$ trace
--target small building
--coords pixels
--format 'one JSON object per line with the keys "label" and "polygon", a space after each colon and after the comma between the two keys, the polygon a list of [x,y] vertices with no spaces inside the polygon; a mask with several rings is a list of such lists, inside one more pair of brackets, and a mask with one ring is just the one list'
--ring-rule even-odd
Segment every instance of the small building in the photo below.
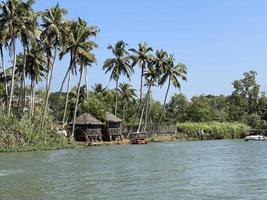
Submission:
{"label": "small building", "polygon": [[105,118],[106,127],[105,130],[105,139],[108,139],[109,141],[116,140],[122,140],[122,120],[111,113],[109,112],[107,112]]}
{"label": "small building", "polygon": [[[102,141],[102,128],[104,124],[100,121],[92,116],[91,114],[87,113],[83,113],[76,118],[75,129],[74,136],[75,140],[80,141],[85,141],[89,142],[96,141]],[[72,122],[69,124],[73,124],[73,120]]]}

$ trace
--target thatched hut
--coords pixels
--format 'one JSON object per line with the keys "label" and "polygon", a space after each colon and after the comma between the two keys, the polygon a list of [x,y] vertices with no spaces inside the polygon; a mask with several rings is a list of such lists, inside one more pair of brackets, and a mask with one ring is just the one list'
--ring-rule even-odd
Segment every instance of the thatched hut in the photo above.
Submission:
{"label": "thatched hut", "polygon": [[109,112],[107,112],[104,119],[106,124],[106,128],[104,132],[105,136],[105,138],[111,140],[109,141],[120,139],[118,140],[122,140],[122,120],[111,113]]}
{"label": "thatched hut", "polygon": [[[102,135],[101,131],[104,124],[100,121],[92,116],[91,114],[87,113],[83,113],[76,118],[75,129],[74,136],[75,140],[80,141],[85,141],[90,142],[95,141],[97,140],[102,141]],[[73,120],[72,122],[69,124],[73,124]]]}

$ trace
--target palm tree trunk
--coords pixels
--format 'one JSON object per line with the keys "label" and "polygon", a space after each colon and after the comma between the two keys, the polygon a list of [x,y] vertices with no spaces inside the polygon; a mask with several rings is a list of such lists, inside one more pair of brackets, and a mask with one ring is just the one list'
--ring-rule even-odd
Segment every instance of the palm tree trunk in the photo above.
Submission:
{"label": "palm tree trunk", "polygon": [[5,91],[6,98],[5,96],[6,102],[6,106],[8,102],[8,86],[6,78],[6,73],[4,61],[3,48],[2,44],[0,48],[1,59],[1,63],[4,77]]}
{"label": "palm tree trunk", "polygon": [[33,116],[35,109],[35,82],[33,81],[32,95],[32,116]]}
{"label": "palm tree trunk", "polygon": [[50,72],[50,74],[47,87],[46,90],[46,96],[44,109],[43,114],[41,127],[45,126],[44,125],[45,119],[47,113],[49,98],[49,94],[51,86],[52,79],[53,75],[53,73],[55,62],[57,55],[57,48],[54,48],[54,55],[52,64]]}
{"label": "palm tree trunk", "polygon": [[146,132],[147,123],[149,115],[149,108],[150,96],[150,92],[149,92],[146,104],[146,106],[145,119],[144,130],[143,128],[144,132]]}
{"label": "palm tree trunk", "polygon": [[[25,83],[25,77],[26,61],[26,49],[24,46],[23,51],[23,70],[21,79],[20,88],[20,93],[18,105],[18,112],[20,109],[22,103],[22,108],[21,110],[22,112],[25,105],[24,101],[26,100],[24,98],[25,94],[24,96],[25,87],[24,89]],[[22,100],[23,102],[23,103],[21,102]]]}
{"label": "palm tree trunk", "polygon": [[116,81],[116,86],[115,97],[116,95],[115,104],[115,116],[117,116],[117,111],[118,97],[118,78]]}
{"label": "palm tree trunk", "polygon": [[140,133],[141,126],[143,118],[144,112],[145,109],[148,96],[148,95],[150,92],[151,86],[149,86],[145,99],[141,114],[138,127],[137,133]]}
{"label": "palm tree trunk", "polygon": [[70,83],[71,77],[71,72],[69,72],[68,78],[67,89],[66,96],[65,105],[63,117],[63,121],[62,119],[63,125],[65,122],[66,116],[68,104],[69,94]]}
{"label": "palm tree trunk", "polygon": [[73,122],[72,133],[71,137],[75,136],[74,135],[75,128],[76,118],[77,111],[79,99],[80,93],[80,87],[82,79],[83,73],[83,65],[81,65],[80,78],[79,77],[78,87],[77,96],[75,105],[74,114]]}
{"label": "palm tree trunk", "polygon": [[67,71],[61,84],[60,90],[59,92],[59,96],[57,102],[56,115],[56,119],[58,119],[58,115],[59,105],[60,97],[61,97],[64,85],[65,82],[69,74],[70,72],[71,74],[71,70],[73,65],[73,60],[76,58],[72,58],[72,51],[70,55],[70,60],[69,67]]}
{"label": "palm tree trunk", "polygon": [[124,100],[123,107],[123,116],[122,118],[124,123],[125,119],[126,105],[125,107],[126,103]]}
{"label": "palm tree trunk", "polygon": [[30,113],[32,117],[33,115],[33,111],[34,107],[33,102],[33,98],[34,94],[33,96],[34,91],[33,80],[31,77],[31,90],[30,94],[31,92],[30,97]]}
{"label": "palm tree trunk", "polygon": [[11,43],[12,43],[12,47],[13,61],[12,72],[11,87],[9,100],[8,109],[8,116],[10,116],[12,103],[13,98],[14,86],[15,73],[16,67],[16,41],[14,37],[13,36]]}
{"label": "palm tree trunk", "polygon": [[141,77],[140,90],[140,102],[142,99],[142,97],[143,93],[142,95],[143,87],[143,81],[144,69],[144,65],[142,65],[141,72]]}
{"label": "palm tree trunk", "polygon": [[158,126],[160,125],[162,120],[165,113],[165,109],[168,93],[170,88],[171,78],[169,77],[168,85],[164,100],[163,109],[161,116],[159,121]]}
{"label": "palm tree trunk", "polygon": [[86,101],[88,101],[88,89],[87,76],[87,68],[85,68],[85,80],[86,94]]}

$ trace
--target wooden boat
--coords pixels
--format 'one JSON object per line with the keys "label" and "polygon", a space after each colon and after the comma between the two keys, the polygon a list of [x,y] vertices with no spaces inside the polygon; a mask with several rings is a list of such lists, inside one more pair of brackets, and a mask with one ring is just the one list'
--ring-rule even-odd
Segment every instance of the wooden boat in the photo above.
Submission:
{"label": "wooden boat", "polygon": [[249,135],[251,136],[246,136],[244,140],[247,141],[267,141],[267,137],[262,135]]}
{"label": "wooden boat", "polygon": [[134,138],[131,142],[131,144],[147,144],[147,140],[144,138]]}

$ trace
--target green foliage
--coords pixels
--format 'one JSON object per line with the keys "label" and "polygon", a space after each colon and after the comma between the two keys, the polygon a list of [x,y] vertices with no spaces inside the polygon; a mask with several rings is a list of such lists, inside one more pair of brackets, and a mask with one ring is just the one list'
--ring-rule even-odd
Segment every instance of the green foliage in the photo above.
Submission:
{"label": "green foliage", "polygon": [[91,114],[97,118],[101,120],[104,119],[105,115],[105,112],[108,111],[108,110],[105,105],[105,104],[100,101],[99,100],[96,95],[90,95],[90,98],[88,98],[88,101],[85,101],[80,104],[78,108],[78,115],[86,112]]}
{"label": "green foliage", "polygon": [[52,119],[48,119],[46,125],[40,130],[40,117],[38,118],[30,117],[27,113],[20,118],[13,116],[8,117],[3,111],[0,111],[0,151],[26,150],[31,150],[54,149],[61,148],[71,146],[68,142],[65,136],[57,135],[52,129]]}
{"label": "green foliage", "polygon": [[242,138],[247,134],[250,127],[244,124],[240,123],[232,123],[226,122],[222,123],[218,122],[203,122],[199,123],[191,122],[187,122],[185,123],[178,123],[177,126],[178,132],[186,133],[187,134],[191,137],[198,137],[200,132],[204,131],[204,136],[211,139],[235,139]]}

